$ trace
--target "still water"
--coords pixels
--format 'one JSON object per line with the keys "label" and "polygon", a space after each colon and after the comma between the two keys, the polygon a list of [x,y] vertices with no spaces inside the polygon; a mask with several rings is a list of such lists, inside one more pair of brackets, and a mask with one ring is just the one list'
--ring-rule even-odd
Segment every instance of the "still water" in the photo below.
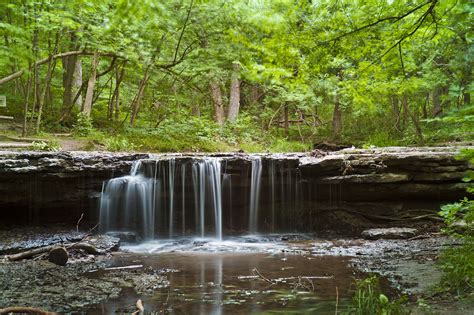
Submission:
{"label": "still water", "polygon": [[170,282],[169,288],[160,289],[151,296],[139,296],[131,290],[125,290],[120,298],[108,301],[96,307],[92,312],[125,312],[133,310],[137,299],[142,299],[146,311],[160,314],[335,314],[336,304],[340,310],[347,304],[351,283],[354,276],[347,257],[329,256],[315,256],[306,251],[308,241],[281,242],[267,239],[256,239],[243,237],[222,242],[209,239],[190,239],[153,241],[134,246],[124,246],[127,253],[118,255],[115,259],[115,265],[120,266],[142,264],[146,268],[173,270],[168,275]]}

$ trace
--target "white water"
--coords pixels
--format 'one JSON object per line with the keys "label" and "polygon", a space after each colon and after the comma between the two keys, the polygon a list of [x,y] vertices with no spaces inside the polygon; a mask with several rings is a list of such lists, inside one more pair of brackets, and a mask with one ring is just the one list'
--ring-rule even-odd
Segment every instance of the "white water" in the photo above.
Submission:
{"label": "white water", "polygon": [[[259,232],[292,231],[298,231],[300,200],[303,199],[303,186],[298,170],[290,163],[270,159],[265,161],[259,156],[252,156],[250,167],[243,170],[231,165],[227,167],[228,161],[217,157],[197,158],[174,158],[136,161],[132,166],[130,175],[112,179],[103,185],[100,207],[100,228],[102,232],[134,232],[144,240],[169,239],[188,237],[212,238],[218,241],[223,240],[223,225],[231,232],[238,233],[247,232],[254,235]],[[225,212],[225,225],[223,216]]]}
{"label": "white water", "polygon": [[[130,175],[112,179],[103,185],[100,206],[100,228],[101,232],[116,231],[131,231],[136,232],[145,239],[154,239],[157,233],[161,234],[166,231],[170,239],[176,236],[181,224],[181,234],[186,235],[186,164],[177,164],[174,158],[166,160],[156,160],[152,174],[146,174],[148,166],[141,161],[134,162],[131,169]],[[206,236],[206,217],[214,217],[213,224],[216,240],[222,240],[222,195],[221,162],[218,157],[192,160],[192,178],[197,208],[196,214],[196,225],[202,238]],[[176,190],[176,177],[181,178],[181,191]],[[181,198],[176,198],[181,194]],[[162,228],[161,232],[158,227]]]}
{"label": "white water", "polygon": [[250,190],[251,188],[249,211],[249,232],[253,234],[257,232],[258,222],[259,209],[260,191],[260,187],[262,171],[262,162],[260,157],[256,157],[252,160],[251,177],[251,185]]}

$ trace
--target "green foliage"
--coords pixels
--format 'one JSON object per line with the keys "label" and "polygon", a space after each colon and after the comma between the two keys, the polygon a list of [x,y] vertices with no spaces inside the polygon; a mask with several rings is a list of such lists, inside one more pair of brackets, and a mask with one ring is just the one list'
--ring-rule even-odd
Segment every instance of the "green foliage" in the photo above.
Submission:
{"label": "green foliage", "polygon": [[378,278],[375,276],[370,276],[364,279],[356,281],[356,290],[352,298],[351,304],[345,312],[346,314],[357,315],[377,314],[378,315],[396,315],[409,314],[402,305],[406,301],[405,297],[391,302],[388,297],[381,292]]}
{"label": "green foliage", "polygon": [[[446,233],[459,239],[461,245],[444,250],[440,258],[440,266],[444,273],[440,285],[441,289],[447,291],[460,295],[468,294],[474,292],[474,201],[466,197],[462,200],[458,202],[442,206],[439,214],[444,220],[446,224]],[[462,151],[458,158],[466,160],[473,165],[474,161],[474,150],[467,149]],[[474,177],[472,172],[468,172],[463,180],[468,183],[472,182]],[[467,189],[469,193],[473,192],[474,187],[471,183]]]}
{"label": "green foliage", "polygon": [[126,138],[118,136],[119,137],[112,137],[105,140],[105,146],[106,150],[111,151],[133,151],[139,149],[139,146],[138,146],[131,142]]}
{"label": "green foliage", "polygon": [[76,122],[73,126],[74,133],[79,136],[81,136],[85,137],[91,134],[93,131],[92,119],[88,116],[82,112],[77,115],[77,119]]}
{"label": "green foliage", "polygon": [[442,253],[441,258],[440,256],[441,267],[443,274],[440,285],[443,291],[447,291],[459,295],[467,295],[473,292],[474,286],[474,237],[472,235],[463,237],[461,245],[446,249]]}
{"label": "green foliage", "polygon": [[[9,107],[0,110],[0,114],[12,114],[17,118],[24,114],[32,125],[38,117],[38,97],[44,95],[44,108],[41,125],[47,130],[66,132],[71,128],[74,112],[67,103],[66,73],[68,62],[75,58],[81,63],[82,83],[87,83],[91,71],[93,51],[100,52],[97,70],[99,74],[93,93],[92,122],[84,115],[78,117],[72,129],[80,137],[93,135],[92,125],[104,133],[118,134],[145,149],[206,151],[244,149],[249,151],[300,150],[311,148],[311,142],[335,141],[364,146],[408,145],[473,140],[474,108],[470,98],[474,91],[472,76],[474,49],[472,43],[473,5],[467,0],[426,1],[416,0],[408,2],[382,0],[354,1],[321,0],[313,1],[264,0],[260,1],[219,0],[199,1],[161,1],[69,0],[27,1],[3,0],[0,6],[0,61],[0,79],[9,76],[12,71],[23,70],[21,78],[0,85],[0,94],[7,96]],[[213,122],[215,115],[210,83],[214,82],[219,88],[224,114],[229,106],[231,77],[240,79],[240,111],[238,120],[221,127]],[[48,62],[37,67],[38,84],[32,84],[27,98],[26,89],[35,69],[29,65],[53,55],[56,37],[58,41],[58,53],[85,51],[80,55],[54,59],[51,84],[45,87]],[[341,108],[341,134],[334,135],[333,124],[335,104]],[[121,68],[125,75],[120,85],[118,103],[113,98]],[[138,115],[132,124],[131,117],[135,104]],[[24,103],[29,103],[29,110],[23,114]],[[115,103],[118,111],[107,109]]]}
{"label": "green foliage", "polygon": [[48,141],[33,141],[29,148],[30,150],[41,151],[48,151],[53,152],[60,151],[61,149],[61,145],[55,140],[50,140]]}

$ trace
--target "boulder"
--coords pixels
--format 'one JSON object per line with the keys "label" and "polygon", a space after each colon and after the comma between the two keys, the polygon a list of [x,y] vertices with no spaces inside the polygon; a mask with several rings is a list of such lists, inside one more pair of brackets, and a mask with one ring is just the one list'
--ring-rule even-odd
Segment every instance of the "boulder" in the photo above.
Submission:
{"label": "boulder", "polygon": [[413,228],[406,228],[394,227],[392,228],[381,228],[371,229],[365,230],[361,233],[364,238],[369,239],[405,239],[410,238],[416,236],[417,230]]}

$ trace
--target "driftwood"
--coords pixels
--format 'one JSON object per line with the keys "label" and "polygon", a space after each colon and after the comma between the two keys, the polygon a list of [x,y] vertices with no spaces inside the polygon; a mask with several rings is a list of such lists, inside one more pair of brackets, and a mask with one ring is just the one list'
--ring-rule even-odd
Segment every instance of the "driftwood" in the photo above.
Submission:
{"label": "driftwood", "polygon": [[54,248],[58,246],[56,245],[50,245],[48,246],[42,247],[29,250],[16,254],[6,256],[8,260],[12,261],[16,261],[28,258],[48,252]]}
{"label": "driftwood", "polygon": [[[7,259],[11,261],[16,261],[33,257],[39,255],[43,256],[45,255],[55,248],[59,247],[59,244],[55,244],[29,250],[19,253],[6,256]],[[75,243],[60,244],[66,249],[80,249],[85,251],[86,253],[96,255],[102,255],[106,253],[102,250],[101,250],[90,244],[84,242],[84,239],[91,235],[87,235],[82,239]]]}
{"label": "driftwood", "polygon": [[44,315],[48,315],[59,314],[55,312],[50,312],[36,308],[30,307],[22,307],[16,306],[14,307],[9,307],[0,309],[0,314],[17,313],[37,314]]}

